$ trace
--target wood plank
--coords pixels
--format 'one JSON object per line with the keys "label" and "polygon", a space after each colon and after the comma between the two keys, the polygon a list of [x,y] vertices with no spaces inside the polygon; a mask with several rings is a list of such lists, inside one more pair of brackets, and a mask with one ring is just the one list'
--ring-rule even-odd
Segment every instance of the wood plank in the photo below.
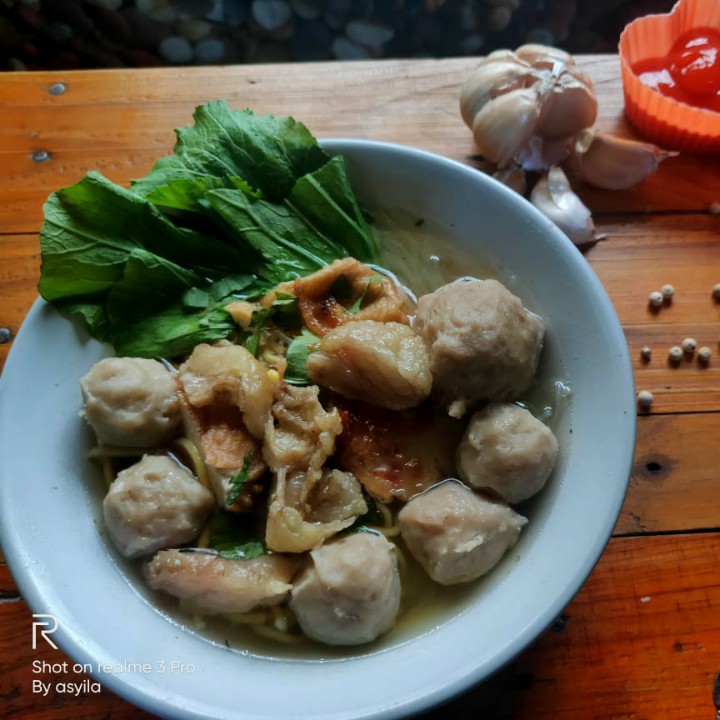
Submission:
{"label": "wood plank", "polygon": [[[89,71],[9,74],[0,88],[0,107],[4,107],[4,121],[0,133],[0,147],[5,171],[0,179],[0,191],[8,199],[0,209],[0,227],[5,232],[36,232],[41,220],[40,206],[51,191],[77,181],[90,169],[100,170],[122,185],[145,173],[157,158],[170,151],[174,140],[172,128],[190,123],[193,107],[212,98],[226,98],[234,106],[298,117],[319,137],[354,137],[399,142],[445,155],[465,163],[476,153],[469,130],[463,125],[458,112],[459,87],[477,62],[472,57],[442,60],[384,61],[353,63],[234,66],[220,68],[156,69],[144,71]],[[653,209],[705,211],[719,197],[720,176],[717,162],[701,162],[685,154],[664,163],[659,172],[631,191],[615,192],[578,187],[582,198],[594,212],[646,212]],[[635,134],[623,117],[618,61],[613,56],[580,57],[580,63],[595,80],[600,103],[599,128],[623,135]],[[57,80],[65,81],[69,90],[61,96],[50,96],[46,89]],[[46,150],[51,156],[47,162],[35,164],[30,157],[33,150]],[[371,99],[365,90],[374,87]]]}
{"label": "wood plank", "polygon": [[[673,324],[715,322],[720,318],[720,306],[712,299],[712,288],[720,279],[720,217],[708,215],[664,214],[627,218],[611,215],[599,218],[598,224],[599,232],[608,236],[585,253],[586,258],[594,269],[612,300],[623,325],[640,324]],[[655,312],[648,305],[648,294],[668,283],[675,287],[675,295],[672,303]]]}
{"label": "wood plank", "polygon": [[720,415],[716,413],[655,415],[639,418],[635,455],[629,489],[613,534],[618,535],[661,532],[672,532],[714,528],[718,526],[717,509],[720,505],[720,485],[717,474],[720,470]]}
{"label": "wood plank", "polygon": [[0,372],[12,346],[12,341],[37,295],[36,289],[40,271],[39,252],[39,245],[37,237],[33,235],[0,235],[0,328],[9,331],[11,339],[0,343]]}
{"label": "wood plank", "polygon": [[651,718],[682,720],[714,716],[712,698],[714,679],[720,667],[720,627],[715,616],[720,594],[717,566],[720,561],[720,536],[716,533],[687,536],[613,539],[596,568],[559,623],[487,685],[424,717],[428,720],[451,717],[529,720],[644,720]]}
{"label": "wood plank", "polygon": [[[396,94],[400,85],[458,90],[466,75],[478,65],[479,58],[462,58],[364,61],[354,62],[266,64],[181,68],[148,68],[141,70],[108,70],[16,72],[6,74],[0,87],[0,108],[44,106],[49,108],[69,104],[94,107],[102,103],[121,105],[182,102],[188,104],[205,101],[217,96],[242,103],[249,93],[265,96],[269,106],[289,96],[306,95],[310,101],[322,99],[322,106],[315,109],[342,107],[338,95],[356,95],[355,103],[365,106],[369,103],[380,104],[387,90],[381,84],[393,77]],[[577,57],[579,66],[593,77],[596,93],[607,99],[603,104],[603,113],[613,117],[623,108],[619,61],[616,55],[586,55]],[[63,95],[51,95],[48,91],[51,84],[63,82],[68,90]],[[382,95],[368,95],[368,83]]]}
{"label": "wood plank", "polygon": [[[660,215],[630,223],[613,215],[600,227],[609,237],[587,252],[586,256],[608,292],[626,332],[638,388],[651,390],[656,398],[652,408],[653,413],[711,411],[720,410],[720,306],[710,295],[713,285],[720,280],[720,247],[717,230],[720,219],[711,216]],[[36,296],[36,285],[39,274],[39,245],[36,235],[0,235],[0,325],[15,334]],[[695,359],[685,360],[676,367],[667,363],[667,350],[689,336],[712,349],[714,357],[706,368]],[[676,290],[673,303],[654,313],[647,304],[647,293],[669,282]],[[645,344],[653,349],[653,358],[648,364],[640,360],[639,351]],[[10,344],[0,344],[0,368],[7,355]]]}
{"label": "wood plank", "polygon": [[1,547],[0,550],[0,602],[16,600],[19,597],[18,590],[15,582],[5,561],[5,560]]}
{"label": "wood plank", "polygon": [[[716,412],[720,410],[720,322],[710,323],[663,324],[651,325],[632,325],[624,328],[633,362],[637,391],[647,390],[653,393],[654,399],[651,407],[647,412],[653,414],[675,412]],[[696,339],[699,347],[709,347],[714,355],[707,366],[699,360],[697,354],[684,356],[677,365],[669,360],[668,353],[671,347],[680,345],[685,337]],[[640,349],[645,346],[650,347],[653,353],[650,362],[644,362],[640,356]]]}
{"label": "wood plank", "polygon": [[[693,535],[621,538],[612,540],[591,576],[559,622],[496,677],[444,706],[422,716],[427,719],[478,717],[544,720],[622,720],[658,717],[661,707],[663,720],[686,720],[691,717],[710,717],[713,681],[720,666],[720,632],[715,609],[720,603],[720,582],[716,571],[720,558],[720,535],[713,533]],[[0,637],[0,674],[6,717],[36,720],[50,716],[55,720],[83,717],[87,720],[151,718],[106,691],[75,698],[54,693],[45,698],[32,692],[32,661],[63,662],[65,654],[43,647],[33,652],[30,642],[30,615],[24,603],[0,603],[0,624],[7,630]],[[43,677],[46,681],[77,681],[82,678],[71,671]]]}

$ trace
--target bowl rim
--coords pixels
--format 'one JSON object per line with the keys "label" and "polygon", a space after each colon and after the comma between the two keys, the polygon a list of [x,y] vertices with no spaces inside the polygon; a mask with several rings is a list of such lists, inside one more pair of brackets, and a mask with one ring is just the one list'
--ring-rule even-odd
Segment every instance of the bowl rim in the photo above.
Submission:
{"label": "bowl rim", "polygon": [[[632,442],[626,442],[618,456],[617,464],[625,481],[616,485],[590,552],[581,566],[575,568],[562,589],[527,623],[522,632],[505,644],[490,661],[464,671],[429,693],[423,689],[410,697],[352,716],[359,718],[401,718],[429,709],[448,700],[495,673],[531,644],[553,622],[582,586],[606,547],[625,498],[633,461],[636,421],[633,371],[623,332],[612,304],[594,271],[568,239],[527,201],[526,212],[545,228],[555,243],[563,244],[572,264],[599,305],[598,311],[609,321],[608,333],[616,340],[625,386],[622,390],[626,401],[626,429],[632,432]],[[504,193],[515,202],[516,194],[496,180],[461,162],[430,152],[401,144],[359,139],[328,138],[320,140],[321,146],[332,154],[364,151],[369,148],[392,156],[409,154],[417,162],[438,164],[448,172],[459,173],[479,186],[489,183],[496,192]],[[48,602],[29,565],[26,550],[19,541],[7,510],[8,483],[0,483],[0,541],[5,549],[7,562],[23,598],[34,613],[48,612]],[[178,706],[177,699],[159,695],[152,687],[139,687],[135,677],[122,675],[102,676],[102,685],[141,708],[164,717],[198,719],[208,717],[199,707]],[[32,327],[46,310],[46,303],[37,298],[20,329],[0,379],[0,446],[9,422],[7,391],[16,375],[20,373],[20,352],[14,352],[16,347],[23,348]],[[91,663],[97,660],[90,642],[67,631],[62,624],[54,638],[72,660]],[[0,475],[9,477],[3,470],[7,461],[0,452]],[[338,718],[342,716],[330,712],[316,717]]]}

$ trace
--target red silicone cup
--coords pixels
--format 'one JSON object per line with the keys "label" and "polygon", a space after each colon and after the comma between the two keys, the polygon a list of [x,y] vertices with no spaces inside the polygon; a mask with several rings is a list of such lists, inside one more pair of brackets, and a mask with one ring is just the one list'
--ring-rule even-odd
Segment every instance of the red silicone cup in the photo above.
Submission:
{"label": "red silicone cup", "polygon": [[716,0],[680,0],[669,14],[651,15],[639,18],[626,26],[620,37],[619,46],[626,115],[635,128],[643,135],[665,148],[697,153],[720,153],[720,113],[686,104],[666,96],[642,83],[632,71],[632,66],[639,61],[650,58],[666,56],[679,36],[691,29],[701,27],[715,27],[720,29],[720,2]]}

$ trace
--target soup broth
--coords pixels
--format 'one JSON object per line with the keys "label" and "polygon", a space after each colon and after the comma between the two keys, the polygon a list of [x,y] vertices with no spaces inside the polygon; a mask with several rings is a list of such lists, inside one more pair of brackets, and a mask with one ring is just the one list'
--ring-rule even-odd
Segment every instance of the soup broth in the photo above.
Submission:
{"label": "soup broth", "polygon": [[[478,596],[489,583],[500,582],[521,550],[525,534],[530,533],[536,500],[531,500],[519,509],[530,518],[530,527],[524,531],[521,540],[489,575],[471,583],[447,587],[432,581],[405,548],[399,536],[389,538],[398,546],[403,592],[398,620],[391,631],[369,645],[337,648],[317,643],[299,634],[286,635],[284,641],[261,635],[241,620],[189,612],[170,596],[150,591],[142,580],[136,564],[126,561],[128,575],[137,579],[135,586],[154,607],[160,610],[182,629],[241,653],[268,659],[292,659],[313,660],[338,659],[375,653],[432,631],[463,612]],[[382,249],[381,265],[395,275],[400,282],[416,296],[421,296],[461,277],[494,278],[506,283],[514,292],[518,291],[513,278],[505,278],[490,265],[451,244],[439,229],[409,216],[396,212],[376,216],[375,223]],[[553,353],[551,330],[546,341],[546,349],[533,386],[521,403],[546,422],[557,432],[559,417],[569,410],[570,392],[557,374],[558,357],[546,358]],[[561,438],[561,461],[565,451],[568,438]]]}

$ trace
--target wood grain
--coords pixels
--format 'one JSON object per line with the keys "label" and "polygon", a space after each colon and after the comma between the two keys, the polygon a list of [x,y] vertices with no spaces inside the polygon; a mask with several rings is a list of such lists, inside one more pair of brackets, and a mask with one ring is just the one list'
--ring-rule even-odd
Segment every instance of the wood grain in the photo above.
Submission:
{"label": "wood grain", "polygon": [[720,666],[720,631],[714,609],[720,601],[720,583],[716,569],[720,558],[720,539],[716,533],[687,536],[613,539],[593,574],[558,623],[485,688],[465,696],[427,717],[471,718],[553,720],[685,720],[715,716],[712,700],[713,683]]}
{"label": "wood grain", "polygon": [[631,479],[626,499],[614,534],[663,533],[716,528],[718,524],[718,508],[720,504],[720,485],[717,474],[720,467],[720,415],[715,413],[656,415],[639,418],[635,454]]}
{"label": "wood grain", "polygon": [[[606,238],[584,254],[608,292],[626,334],[638,389],[651,389],[656,398],[651,412],[639,418],[635,460],[628,493],[612,540],[592,575],[557,624],[492,680],[427,715],[428,720],[444,718],[555,720],[685,720],[713,716],[712,685],[720,664],[720,629],[718,625],[720,538],[717,508],[720,504],[720,305],[711,300],[711,288],[720,281],[720,219],[707,211],[720,197],[720,160],[684,154],[666,161],[655,175],[629,191],[614,192],[576,186]],[[470,133],[460,119],[457,106],[459,87],[476,63],[475,59],[449,59],[93,72],[5,73],[0,84],[0,153],[4,171],[0,179],[0,326],[15,335],[36,295],[42,205],[49,194],[95,168],[121,184],[144,174],[174,144],[173,128],[189,123],[196,104],[223,97],[233,106],[298,117],[319,137],[371,138],[417,146],[477,167],[479,163]],[[30,646],[30,614],[0,556],[0,697],[3,717],[36,720],[121,720],[152,717],[105,691],[74,698],[55,693],[45,698],[32,693],[32,660],[62,661],[64,654]],[[622,114],[623,102],[617,57],[593,56],[579,59],[593,79],[600,103],[598,127],[625,136],[635,136]],[[676,368],[666,363],[667,350],[688,335],[709,346],[715,355],[707,368],[688,357]],[[676,286],[675,300],[654,313],[648,309],[647,294],[667,282]],[[65,82],[68,91],[57,97],[47,92],[53,82]],[[654,350],[651,362],[641,363],[638,350],[646,344]],[[50,159],[40,163],[31,160],[33,151],[47,150]],[[12,343],[0,344],[0,369]]]}
{"label": "wood grain", "polygon": [[[720,665],[720,632],[715,609],[720,603],[720,580],[716,571],[720,560],[720,537],[715,533],[662,537],[620,538],[612,540],[592,575],[561,618],[540,639],[493,679],[422,717],[428,720],[451,718],[531,718],[535,720],[640,720],[644,718],[679,720],[712,716],[712,686]],[[7,629],[0,637],[0,691],[4,718],[30,720],[75,720],[126,720],[152,718],[106,691],[75,698],[54,692],[46,697],[32,693],[32,680],[80,682],[85,676],[72,672],[72,661],[67,672],[34,673],[32,661],[63,662],[67,656],[46,646],[31,650],[31,618],[25,604],[0,602],[0,626]]]}
{"label": "wood grain", "polygon": [[[13,233],[38,231],[41,204],[53,190],[77,182],[89,169],[98,170],[122,185],[144,174],[160,156],[169,153],[174,142],[173,128],[189,124],[194,106],[212,99],[225,98],[234,107],[249,107],[259,113],[290,114],[303,121],[319,137],[369,138],[412,145],[466,162],[476,153],[469,130],[463,124],[458,111],[459,88],[478,62],[473,58],[435,60],[404,60],[279,66],[238,66],[222,68],[152,69],[138,73],[133,71],[12,73],[0,87],[0,106],[3,110],[0,144],[4,170],[0,190],[10,201],[0,208],[0,228]],[[682,156],[666,161],[659,172],[631,191],[616,192],[579,188],[580,194],[594,212],[649,212],[656,208],[703,212],[718,198],[718,167],[711,164],[698,164],[692,156]],[[580,63],[593,77],[600,106],[597,128],[625,135],[636,135],[624,118],[618,59],[610,56],[587,56]],[[65,83],[68,90],[61,96],[50,95],[46,89],[59,80]],[[30,155],[36,150],[49,152],[50,160],[35,164]]]}

